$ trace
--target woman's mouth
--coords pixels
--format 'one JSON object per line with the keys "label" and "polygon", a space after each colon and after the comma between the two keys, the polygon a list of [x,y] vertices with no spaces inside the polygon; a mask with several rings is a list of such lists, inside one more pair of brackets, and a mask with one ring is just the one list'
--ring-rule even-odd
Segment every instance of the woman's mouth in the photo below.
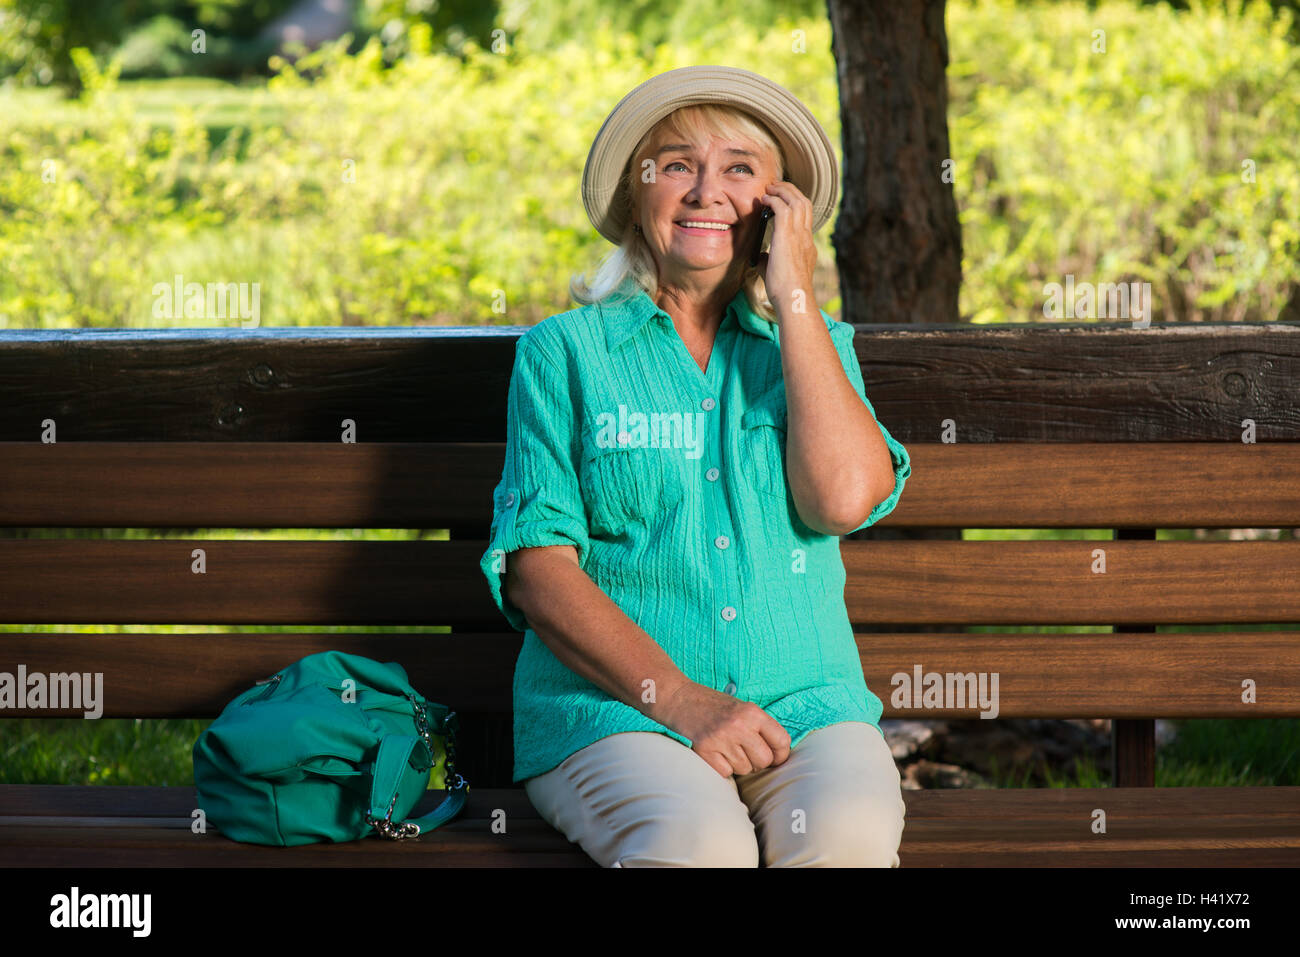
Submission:
{"label": "woman's mouth", "polygon": [[694,235],[723,235],[731,232],[732,224],[722,223],[713,223],[706,221],[687,220],[674,223],[675,227],[686,233]]}

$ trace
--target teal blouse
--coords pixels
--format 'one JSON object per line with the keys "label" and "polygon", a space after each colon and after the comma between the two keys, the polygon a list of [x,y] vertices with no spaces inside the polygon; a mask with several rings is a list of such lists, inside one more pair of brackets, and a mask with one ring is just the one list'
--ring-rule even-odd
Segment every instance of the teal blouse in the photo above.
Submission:
{"label": "teal blouse", "polygon": [[[495,601],[511,625],[525,634],[513,679],[514,782],[549,771],[574,752],[608,735],[628,731],[661,732],[690,747],[690,740],[607,694],[560,663],[502,592],[503,556],[524,547],[572,544],[584,571],[626,614],[657,641],[689,679],[760,705],[788,731],[792,747],[812,730],[849,719],[878,725],[882,702],[867,688],[844,600],[845,573],[837,537],[809,529],[798,515],[785,476],[786,402],[777,327],[752,313],[742,290],[729,303],[705,372],[700,370],[665,312],[638,286],[636,293],[550,316],[518,339],[508,398],[507,443],[502,479],[496,488],[489,546],[480,562]],[[853,327],[822,313],[848,379],[874,416],[852,345]],[[895,487],[860,527],[871,525],[894,509],[911,469],[907,450],[880,425],[894,467]]]}

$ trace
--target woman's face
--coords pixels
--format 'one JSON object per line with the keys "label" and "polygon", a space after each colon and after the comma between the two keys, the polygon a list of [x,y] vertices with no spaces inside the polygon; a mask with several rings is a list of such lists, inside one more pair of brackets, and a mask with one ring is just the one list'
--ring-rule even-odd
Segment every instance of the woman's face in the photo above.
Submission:
{"label": "woman's face", "polygon": [[[780,170],[754,141],[712,138],[707,145],[687,144],[682,136],[662,127],[652,138],[645,153],[639,157],[634,176],[651,178],[644,170],[653,169],[653,182],[639,182],[639,223],[657,265],[661,282],[677,284],[694,272],[716,272],[717,276],[694,276],[690,284],[724,282],[731,271],[738,282],[753,245],[763,204],[758,201],[768,184],[776,181]],[[709,220],[714,226],[685,225]],[[642,164],[646,158],[654,162],[650,168]]]}

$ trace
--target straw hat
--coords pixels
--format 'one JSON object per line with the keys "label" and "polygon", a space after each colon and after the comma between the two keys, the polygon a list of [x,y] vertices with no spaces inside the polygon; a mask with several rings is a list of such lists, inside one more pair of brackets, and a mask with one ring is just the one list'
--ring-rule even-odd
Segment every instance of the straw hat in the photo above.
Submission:
{"label": "straw hat", "polygon": [[780,145],[786,161],[786,176],[812,203],[814,232],[833,216],[838,190],[838,165],[830,140],[814,116],[794,94],[769,79],[749,71],[729,66],[701,65],[670,70],[649,79],[624,96],[603,123],[592,144],[583,173],[582,196],[587,215],[600,234],[616,245],[621,242],[627,218],[614,202],[621,177],[639,140],[663,117],[684,106],[707,103],[731,105],[745,110],[765,125]]}

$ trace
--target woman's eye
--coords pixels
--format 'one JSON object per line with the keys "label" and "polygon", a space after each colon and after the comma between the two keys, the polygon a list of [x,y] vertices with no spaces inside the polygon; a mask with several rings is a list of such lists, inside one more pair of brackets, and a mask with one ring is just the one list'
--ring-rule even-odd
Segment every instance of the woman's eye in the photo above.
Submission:
{"label": "woman's eye", "polygon": [[[665,171],[670,170],[675,166],[680,166],[685,168],[685,164],[680,161],[673,161],[673,162],[664,167]],[[747,172],[752,173],[752,169],[746,164],[740,163],[730,168],[734,170],[738,168],[743,169]]]}

